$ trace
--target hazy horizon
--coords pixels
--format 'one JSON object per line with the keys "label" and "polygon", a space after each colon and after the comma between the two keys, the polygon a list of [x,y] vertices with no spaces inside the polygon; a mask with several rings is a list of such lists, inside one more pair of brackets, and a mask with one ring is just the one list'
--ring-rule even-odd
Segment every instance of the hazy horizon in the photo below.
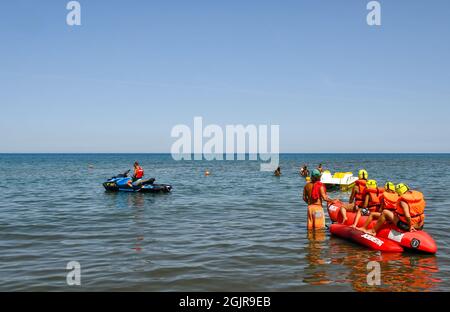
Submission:
{"label": "hazy horizon", "polygon": [[[394,155],[398,154],[403,155],[446,155],[450,154],[450,152],[366,152],[368,153],[360,152],[350,152],[346,153],[334,152],[280,152],[279,155],[316,155],[327,154],[331,155],[335,154],[348,155],[359,155],[357,154],[366,155],[378,155]],[[158,155],[171,155],[171,153],[163,152],[0,152],[0,155],[9,155],[13,154],[24,155],[28,155],[39,154],[43,155],[47,154],[64,155],[64,154],[71,155],[75,155],[104,154],[108,154],[139,155],[153,154]],[[249,155],[248,153],[244,154],[235,154],[233,155]],[[212,155],[213,153],[203,154],[204,155]],[[190,155],[194,155],[193,153]],[[226,155],[225,153],[222,155]]]}

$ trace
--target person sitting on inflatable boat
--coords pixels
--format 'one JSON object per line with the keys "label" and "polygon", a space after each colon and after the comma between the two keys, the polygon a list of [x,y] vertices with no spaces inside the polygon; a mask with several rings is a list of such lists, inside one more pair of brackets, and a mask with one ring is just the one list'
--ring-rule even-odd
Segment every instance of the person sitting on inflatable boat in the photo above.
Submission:
{"label": "person sitting on inflatable boat", "polygon": [[366,232],[370,234],[375,235],[382,226],[385,221],[392,222],[400,231],[409,231],[411,232],[423,229],[425,216],[424,211],[426,206],[426,202],[422,193],[414,190],[411,190],[406,184],[400,183],[395,188],[399,198],[397,202],[395,211],[392,211],[385,209],[382,213],[376,224],[372,230]]}
{"label": "person sitting on inflatable boat", "polygon": [[353,228],[356,228],[357,225],[361,216],[362,215],[367,216],[374,212],[379,212],[381,204],[381,200],[380,198],[383,193],[383,190],[378,188],[376,180],[368,180],[366,183],[366,187],[363,194],[364,201],[362,207],[356,206],[357,213],[353,224],[352,225]]}
{"label": "person sitting on inflatable boat", "polygon": [[320,182],[321,176],[321,172],[317,169],[313,169],[311,176],[311,182],[307,183],[306,184],[303,191],[303,200],[307,203],[308,207],[308,216],[307,227],[309,230],[316,229],[323,229],[325,226],[325,218],[323,210],[322,202],[325,201],[329,202],[333,202],[334,200],[329,198],[326,192],[326,187]]}
{"label": "person sitting on inflatable boat", "polygon": [[362,231],[366,231],[373,220],[379,218],[383,210],[387,209],[388,210],[393,211],[396,209],[396,205],[399,197],[396,192],[394,183],[390,182],[385,182],[384,192],[380,196],[380,206],[378,211],[371,212],[365,223],[362,228],[357,228]]}
{"label": "person sitting on inflatable boat", "polygon": [[352,192],[349,199],[349,203],[344,205],[339,209],[343,217],[343,221],[342,224],[345,224],[347,217],[346,212],[347,210],[353,212],[358,207],[362,207],[364,202],[364,192],[366,188],[366,185],[368,177],[368,172],[362,168],[358,173],[358,180],[355,181],[355,185],[352,190]]}

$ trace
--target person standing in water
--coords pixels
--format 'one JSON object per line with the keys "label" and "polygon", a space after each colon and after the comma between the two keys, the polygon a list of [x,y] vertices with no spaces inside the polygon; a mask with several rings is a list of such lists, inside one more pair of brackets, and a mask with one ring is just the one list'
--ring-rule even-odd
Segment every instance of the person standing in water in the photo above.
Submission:
{"label": "person standing in water", "polygon": [[317,168],[317,170],[321,173],[323,173],[323,168],[321,163],[320,163]]}
{"label": "person standing in water", "polygon": [[300,170],[300,175],[306,178],[307,177],[308,177],[310,173],[308,169],[306,163]]}
{"label": "person standing in water", "polygon": [[281,176],[281,170],[280,166],[278,166],[274,173],[275,176]]}
{"label": "person standing in water", "polygon": [[311,182],[307,183],[304,188],[303,193],[303,200],[307,203],[308,207],[308,211],[307,213],[308,217],[307,226],[308,230],[323,229],[325,226],[325,217],[322,204],[323,200],[324,201],[330,202],[335,201],[329,198],[326,192],[325,186],[320,182],[321,174],[318,169],[313,169],[311,176]]}
{"label": "person standing in water", "polygon": [[312,185],[312,181],[310,176],[309,176],[305,178],[306,183],[303,189],[303,201],[309,205],[310,201],[311,201],[310,198],[311,191],[313,186]]}

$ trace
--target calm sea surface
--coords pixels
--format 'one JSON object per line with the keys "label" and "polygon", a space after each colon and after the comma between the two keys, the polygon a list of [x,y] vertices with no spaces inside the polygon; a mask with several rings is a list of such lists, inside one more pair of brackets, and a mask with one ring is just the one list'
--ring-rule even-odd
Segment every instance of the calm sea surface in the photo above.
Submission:
{"label": "calm sea surface", "polygon": [[[450,291],[449,231],[450,227],[450,155],[395,155],[287,154],[281,156],[282,177],[274,177],[271,173],[259,171],[259,161],[173,161],[170,155],[83,154],[77,155],[42,154],[32,155],[0,154],[0,291],[125,290],[130,291]],[[372,251],[334,237],[325,231],[309,235],[306,229],[306,206],[299,196],[304,183],[298,174],[298,167],[304,163],[314,166],[322,162],[327,169],[354,172],[363,167],[368,170],[370,177],[383,183],[388,179],[398,182],[405,182],[424,193],[428,204],[425,230],[435,238],[439,249],[435,256],[413,254],[391,255]],[[141,161],[148,177],[156,177],[158,182],[173,184],[172,194],[148,194],[106,193],[101,183],[113,175],[130,168],[135,160]],[[66,282],[66,266],[69,261],[78,261],[81,266],[81,287],[68,286]],[[381,265],[381,286],[367,286],[367,265],[368,261],[378,261]],[[202,174],[207,167],[212,173],[207,178]],[[344,197],[348,194],[332,193],[332,197]]]}

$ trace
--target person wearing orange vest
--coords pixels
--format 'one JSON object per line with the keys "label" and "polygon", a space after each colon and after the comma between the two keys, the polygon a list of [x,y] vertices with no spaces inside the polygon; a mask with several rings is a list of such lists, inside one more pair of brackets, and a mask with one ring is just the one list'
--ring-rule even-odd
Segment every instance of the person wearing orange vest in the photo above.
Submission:
{"label": "person wearing orange vest", "polygon": [[129,181],[127,183],[130,188],[137,187],[141,184],[141,179],[142,179],[144,175],[144,171],[137,161],[135,161],[134,166],[134,170],[133,175]]}
{"label": "person wearing orange vest", "polygon": [[354,222],[351,226],[355,229],[360,219],[361,215],[368,216],[370,213],[379,211],[381,203],[380,198],[383,193],[383,190],[378,188],[376,180],[368,180],[366,184],[366,188],[363,192],[363,202],[362,207],[358,206],[355,206],[357,211]]}
{"label": "person wearing orange vest", "polygon": [[395,185],[391,182],[386,182],[383,192],[380,197],[380,205],[378,211],[371,212],[365,223],[362,227],[358,229],[364,232],[368,230],[368,227],[373,220],[379,218],[383,210],[386,209],[392,211],[396,210],[396,205],[399,198],[395,190]]}
{"label": "person wearing orange vest", "polygon": [[144,175],[144,171],[137,161],[134,164],[134,173],[132,177],[134,182],[135,181],[142,179]]}
{"label": "person wearing orange vest", "polygon": [[303,200],[307,203],[308,207],[308,213],[307,226],[308,230],[322,229],[325,228],[325,217],[322,204],[323,200],[324,201],[330,202],[335,201],[329,198],[326,192],[325,186],[320,182],[321,174],[318,169],[314,169],[311,174],[311,182],[309,182],[305,185],[303,193]]}
{"label": "person wearing orange vest", "polygon": [[397,202],[395,211],[392,211],[385,209],[382,213],[376,224],[372,230],[368,231],[369,234],[375,235],[381,227],[385,221],[391,221],[396,227],[402,231],[409,231],[411,232],[423,229],[425,216],[424,211],[426,206],[426,202],[422,193],[414,190],[410,190],[406,184],[401,183],[396,186],[396,191],[399,197]]}
{"label": "person wearing orange vest", "polygon": [[368,173],[366,170],[362,169],[358,171],[358,179],[359,180],[355,181],[355,186],[352,191],[351,195],[349,199],[349,203],[352,203],[361,208],[364,202],[364,192],[366,188],[366,184],[368,179]]}
{"label": "person wearing orange vest", "polygon": [[343,217],[342,223],[345,224],[347,219],[346,210],[353,212],[358,207],[362,207],[364,200],[364,190],[366,189],[366,185],[368,177],[368,172],[362,168],[358,173],[358,180],[355,181],[355,185],[352,190],[352,192],[349,199],[349,203],[341,206],[340,212]]}

